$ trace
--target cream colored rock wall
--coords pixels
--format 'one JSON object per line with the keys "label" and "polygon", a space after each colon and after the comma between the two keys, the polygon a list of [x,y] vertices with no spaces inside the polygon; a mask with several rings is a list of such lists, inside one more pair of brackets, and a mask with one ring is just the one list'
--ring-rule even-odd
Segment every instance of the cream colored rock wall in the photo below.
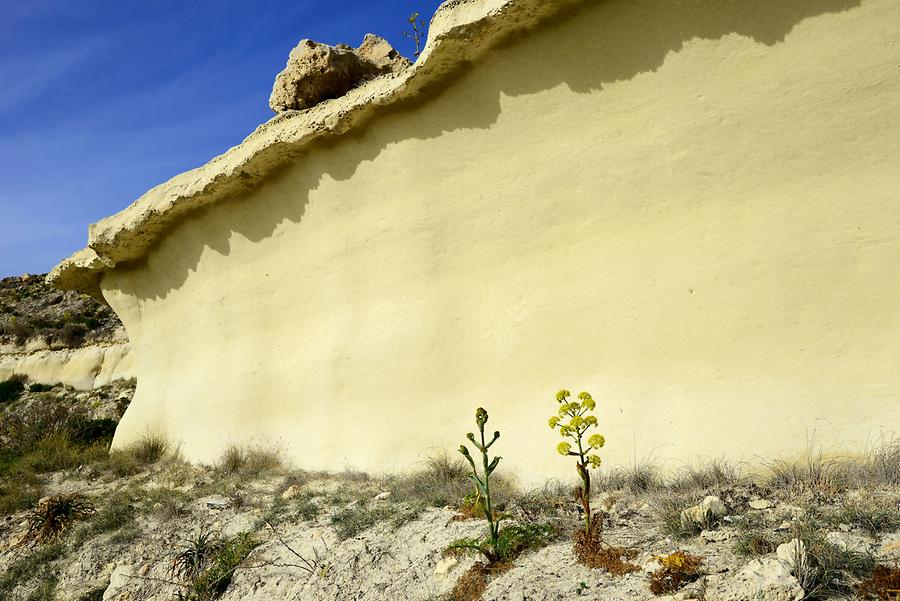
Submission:
{"label": "cream colored rock wall", "polygon": [[208,462],[232,441],[278,444],[302,467],[397,469],[463,441],[477,406],[484,405],[503,436],[495,448],[526,480],[573,471],[553,450],[559,438],[546,425],[557,389],[588,390],[597,398],[608,466],[651,457],[673,465],[722,455],[737,459],[792,454],[812,441],[833,450],[857,450],[900,423],[900,6],[894,0],[640,1],[584,2],[584,8],[490,54],[456,82],[406,104],[362,130],[311,150],[283,173],[247,196],[199,212],[169,232],[143,262],[104,274],[103,293],[125,322],[136,356],[137,393],[116,434],[117,447],[155,429],[180,442],[187,457]]}
{"label": "cream colored rock wall", "polygon": [[13,374],[26,375],[32,383],[55,384],[60,383],[72,386],[79,390],[88,390],[109,384],[118,379],[129,379],[135,376],[134,369],[133,356],[127,343],[116,342],[107,344],[85,346],[80,348],[55,350],[41,349],[13,352],[0,352],[0,381],[8,379]]}

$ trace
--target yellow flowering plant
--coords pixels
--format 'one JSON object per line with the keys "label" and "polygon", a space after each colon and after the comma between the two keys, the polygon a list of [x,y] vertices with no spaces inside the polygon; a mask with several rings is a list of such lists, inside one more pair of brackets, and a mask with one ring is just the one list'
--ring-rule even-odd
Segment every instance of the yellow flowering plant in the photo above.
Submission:
{"label": "yellow flowering plant", "polygon": [[572,395],[568,390],[560,390],[555,397],[559,405],[557,414],[549,418],[549,426],[560,433],[565,440],[557,445],[557,451],[560,455],[576,457],[576,467],[582,484],[576,491],[577,499],[584,509],[585,521],[585,532],[590,534],[592,517],[590,503],[591,486],[590,469],[597,469],[601,464],[601,458],[592,452],[605,446],[605,439],[601,434],[595,433],[585,438],[589,429],[598,426],[597,418],[591,413],[597,405],[588,392],[581,392],[575,400],[569,400]]}

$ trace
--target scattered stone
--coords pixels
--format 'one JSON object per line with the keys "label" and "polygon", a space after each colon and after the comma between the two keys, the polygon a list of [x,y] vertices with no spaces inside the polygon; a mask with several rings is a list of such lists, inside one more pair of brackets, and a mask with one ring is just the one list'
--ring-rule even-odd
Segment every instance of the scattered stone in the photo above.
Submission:
{"label": "scattered stone", "polygon": [[440,560],[435,567],[434,572],[436,576],[444,577],[460,562],[454,557],[450,556]]}
{"label": "scattered stone", "polygon": [[776,550],[776,555],[778,559],[784,562],[795,571],[800,568],[806,565],[806,547],[804,542],[799,539],[795,538],[785,543],[779,545]]}
{"label": "scattered stone", "polygon": [[680,515],[680,519],[682,524],[685,528],[694,527],[704,528],[713,524],[725,515],[726,509],[719,497],[715,496],[708,496],[699,504],[688,508],[682,511]]}
{"label": "scattered stone", "polygon": [[702,530],[698,537],[700,542],[706,544],[722,542],[734,538],[736,534],[732,529],[723,529],[721,530]]}
{"label": "scattered stone", "polygon": [[276,112],[309,108],[325,100],[342,96],[365,81],[382,74],[397,72],[409,66],[409,61],[402,57],[383,39],[370,34],[365,39],[359,49],[355,50],[345,45],[332,46],[304,39],[291,51],[285,69],[277,75],[269,101],[270,108]]}
{"label": "scattered stone", "polygon": [[778,559],[755,559],[750,562],[734,576],[723,581],[717,586],[708,590],[706,596],[706,601],[799,601],[803,598],[805,593],[797,580],[791,573],[789,566]]}
{"label": "scattered stone", "polygon": [[219,511],[227,509],[231,506],[231,500],[221,495],[214,495],[201,500],[208,509]]}
{"label": "scattered stone", "polygon": [[749,502],[749,507],[755,510],[763,510],[768,509],[773,507],[774,505],[771,501],[763,499],[757,499]]}
{"label": "scattered stone", "polygon": [[844,551],[849,551],[863,553],[870,553],[872,545],[861,537],[849,532],[839,531],[833,531],[826,534],[825,538],[828,543]]}
{"label": "scattered stone", "polygon": [[370,33],[365,35],[362,43],[355,51],[360,57],[373,63],[384,72],[398,73],[411,66],[411,62],[394,49],[387,40],[376,35]]}

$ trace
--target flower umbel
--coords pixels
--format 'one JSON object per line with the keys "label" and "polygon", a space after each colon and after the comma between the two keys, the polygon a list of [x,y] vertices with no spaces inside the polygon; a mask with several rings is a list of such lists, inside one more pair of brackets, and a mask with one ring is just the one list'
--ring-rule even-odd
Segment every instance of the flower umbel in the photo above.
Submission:
{"label": "flower umbel", "polygon": [[602,462],[598,455],[589,453],[604,446],[605,438],[596,432],[585,439],[586,432],[590,429],[598,426],[597,417],[589,414],[595,409],[596,403],[588,391],[577,394],[578,401],[568,401],[572,394],[567,390],[560,390],[555,397],[559,405],[557,415],[551,416],[548,422],[552,429],[559,429],[560,436],[572,440],[559,443],[556,451],[562,456],[576,456],[576,467],[583,484],[578,490],[577,496],[584,509],[586,532],[590,533],[591,527],[590,489],[591,487],[589,470],[599,468]]}

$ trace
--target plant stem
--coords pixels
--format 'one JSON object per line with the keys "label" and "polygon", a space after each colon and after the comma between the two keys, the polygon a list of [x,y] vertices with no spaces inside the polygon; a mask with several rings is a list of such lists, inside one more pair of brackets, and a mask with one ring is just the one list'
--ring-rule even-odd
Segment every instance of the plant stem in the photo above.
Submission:
{"label": "plant stem", "polygon": [[580,432],[577,439],[579,454],[578,472],[582,480],[582,488],[581,497],[582,503],[585,513],[585,522],[586,534],[590,534],[591,526],[590,491],[590,477],[585,459],[585,453],[582,445]]}
{"label": "plant stem", "polygon": [[483,461],[485,493],[484,497],[485,509],[485,513],[486,517],[489,522],[489,527],[492,549],[495,553],[499,534],[497,526],[494,521],[491,503],[489,476],[489,466],[487,450],[484,434],[484,426],[479,427],[480,433]]}

